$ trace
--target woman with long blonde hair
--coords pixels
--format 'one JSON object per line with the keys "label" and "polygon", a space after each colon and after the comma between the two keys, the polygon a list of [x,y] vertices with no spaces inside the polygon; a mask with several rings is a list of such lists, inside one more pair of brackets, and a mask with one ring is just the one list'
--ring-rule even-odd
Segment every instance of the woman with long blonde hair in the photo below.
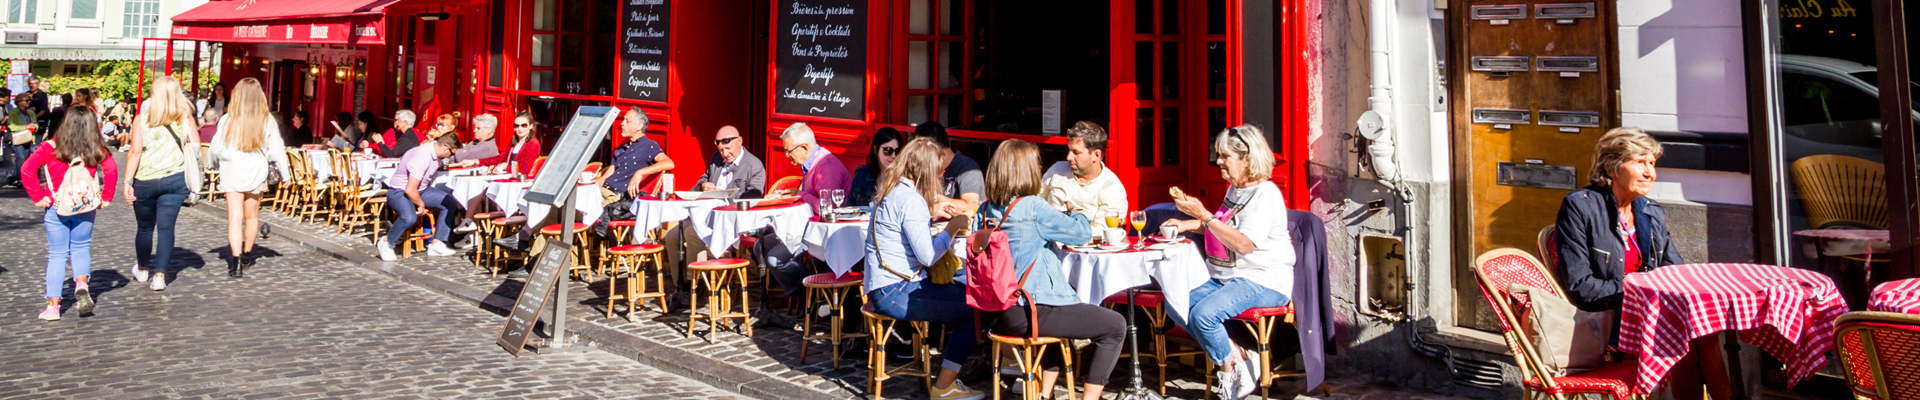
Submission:
{"label": "woman with long blonde hair", "polygon": [[184,95],[176,78],[162,76],[154,80],[151,95],[143,104],[132,125],[127,170],[131,172],[123,183],[125,198],[134,208],[136,219],[136,264],[130,269],[135,280],[148,283],[151,290],[164,290],[174,245],[175,225],[180,208],[196,188],[190,188],[185,177],[188,168],[202,168],[191,164],[187,151],[199,151],[198,124],[192,114],[192,104]]}
{"label": "woman with long blonde hair", "polygon": [[951,326],[943,353],[942,371],[938,374],[930,394],[932,399],[979,399],[985,392],[973,390],[955,379],[975,344],[974,311],[966,302],[965,288],[958,284],[935,284],[929,270],[958,230],[970,225],[964,213],[947,223],[947,231],[936,236],[930,229],[933,208],[939,200],[943,184],[941,157],[943,153],[930,138],[916,138],[903,147],[899,158],[881,174],[865,252],[867,265],[863,281],[871,304],[878,313],[897,320],[933,322]]}
{"label": "woman with long blonde hair", "polygon": [[281,177],[291,176],[283,142],[277,125],[271,116],[267,99],[259,81],[253,78],[245,78],[235,85],[227,113],[218,123],[216,133],[210,145],[209,158],[217,163],[221,176],[218,189],[225,193],[229,222],[228,238],[231,252],[228,261],[229,277],[241,278],[253,262],[250,252],[259,233],[258,209],[262,193],[269,189],[269,168],[277,170]]}

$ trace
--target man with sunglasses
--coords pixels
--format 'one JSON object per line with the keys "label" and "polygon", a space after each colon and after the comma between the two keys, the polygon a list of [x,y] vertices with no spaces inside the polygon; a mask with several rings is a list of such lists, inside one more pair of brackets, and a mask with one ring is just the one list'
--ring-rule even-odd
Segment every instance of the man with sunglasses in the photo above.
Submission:
{"label": "man with sunglasses", "polygon": [[715,139],[716,152],[708,158],[706,172],[698,179],[696,187],[701,191],[738,189],[733,198],[762,198],[767,179],[765,166],[762,161],[750,153],[744,151],[743,139],[736,127],[723,125],[716,134]]}

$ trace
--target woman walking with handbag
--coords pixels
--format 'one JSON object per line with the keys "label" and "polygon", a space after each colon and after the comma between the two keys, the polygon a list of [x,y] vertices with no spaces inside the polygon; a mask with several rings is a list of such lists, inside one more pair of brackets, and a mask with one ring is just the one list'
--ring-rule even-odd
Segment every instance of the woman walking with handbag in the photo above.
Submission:
{"label": "woman walking with handbag", "polygon": [[128,202],[133,205],[136,219],[136,264],[130,272],[136,281],[148,283],[150,290],[164,290],[174,248],[175,224],[181,207],[193,198],[195,189],[200,187],[201,165],[197,161],[199,142],[196,132],[199,128],[191,113],[191,104],[184,95],[177,80],[171,77],[160,77],[153,81],[152,96],[146,100],[134,122],[130,150],[127,155],[128,170],[132,172],[122,188]]}
{"label": "woman walking with handbag", "polygon": [[244,78],[234,87],[227,113],[218,123],[217,131],[210,145],[209,157],[217,163],[221,175],[218,190],[225,193],[229,221],[228,236],[231,254],[228,260],[229,277],[241,278],[254,261],[250,253],[260,232],[258,212],[262,193],[285,177],[291,175],[283,142],[276,123],[268,112],[268,101],[257,78]]}
{"label": "woman walking with handbag", "polygon": [[98,119],[91,108],[77,107],[68,111],[53,138],[39,146],[25,162],[23,182],[31,200],[37,206],[46,208],[43,219],[48,241],[48,258],[45,280],[47,308],[37,316],[42,321],[60,320],[61,293],[68,267],[73,269],[75,312],[80,315],[91,314],[94,306],[89,287],[91,238],[96,210],[108,207],[114,192],[113,184],[119,172],[99,133]]}

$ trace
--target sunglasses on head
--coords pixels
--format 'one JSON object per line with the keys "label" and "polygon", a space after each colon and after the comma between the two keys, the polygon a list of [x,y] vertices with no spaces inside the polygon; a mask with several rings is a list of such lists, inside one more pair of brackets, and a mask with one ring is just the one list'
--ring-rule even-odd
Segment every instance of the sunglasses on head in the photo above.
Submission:
{"label": "sunglasses on head", "polygon": [[730,137],[728,138],[716,139],[714,142],[715,145],[725,145],[730,143],[735,140],[739,139],[739,137]]}
{"label": "sunglasses on head", "polygon": [[887,156],[896,156],[900,151],[900,147],[881,147],[879,150],[882,155]]}

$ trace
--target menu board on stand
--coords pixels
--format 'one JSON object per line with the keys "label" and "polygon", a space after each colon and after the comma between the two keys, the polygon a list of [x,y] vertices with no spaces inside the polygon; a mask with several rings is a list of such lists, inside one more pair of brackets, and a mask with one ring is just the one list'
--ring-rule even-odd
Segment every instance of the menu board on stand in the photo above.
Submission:
{"label": "menu board on stand", "polygon": [[624,0],[620,22],[620,40],[619,97],[624,99],[663,102],[668,101],[667,86],[670,41],[671,7],[669,0]]}
{"label": "menu board on stand", "polygon": [[775,53],[775,112],[781,114],[855,120],[863,120],[866,79],[866,0],[796,0],[776,6],[777,24],[773,33],[777,38]]}

